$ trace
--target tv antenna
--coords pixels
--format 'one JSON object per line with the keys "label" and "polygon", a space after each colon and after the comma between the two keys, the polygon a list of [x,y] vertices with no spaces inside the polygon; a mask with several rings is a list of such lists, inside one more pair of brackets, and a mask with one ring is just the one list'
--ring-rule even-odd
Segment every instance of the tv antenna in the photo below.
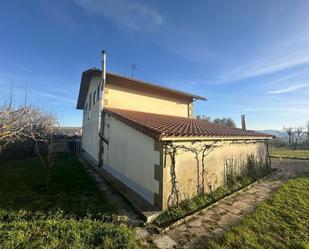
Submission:
{"label": "tv antenna", "polygon": [[132,64],[131,67],[131,78],[133,78],[133,74],[134,70],[137,70],[137,68],[136,64]]}

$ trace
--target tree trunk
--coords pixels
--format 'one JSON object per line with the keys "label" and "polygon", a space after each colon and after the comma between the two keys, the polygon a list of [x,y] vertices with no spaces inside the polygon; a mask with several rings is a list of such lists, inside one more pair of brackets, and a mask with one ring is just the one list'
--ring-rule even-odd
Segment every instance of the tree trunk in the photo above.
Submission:
{"label": "tree trunk", "polygon": [[51,182],[51,170],[52,169],[48,168],[46,170],[46,185],[47,189],[49,189]]}

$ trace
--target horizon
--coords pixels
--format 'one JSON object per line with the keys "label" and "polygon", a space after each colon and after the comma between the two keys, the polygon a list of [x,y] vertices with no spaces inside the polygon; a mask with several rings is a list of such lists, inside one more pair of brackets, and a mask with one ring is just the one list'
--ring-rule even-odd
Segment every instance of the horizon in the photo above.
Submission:
{"label": "horizon", "polygon": [[278,1],[256,1],[248,2],[243,0],[219,2],[207,1],[197,1],[190,5],[183,1],[146,1],[104,0],[38,1],[31,0],[26,2],[11,1],[3,3],[0,12],[0,25],[3,39],[0,48],[0,98],[1,104],[10,97],[11,81],[13,89],[13,102],[17,105],[24,103],[26,94],[29,103],[56,114],[60,119],[62,125],[68,127],[81,127],[82,111],[76,109],[80,81],[82,72],[93,67],[100,68],[101,49],[107,50],[107,71],[130,77],[132,64],[137,66],[133,78],[206,97],[208,101],[195,101],[194,106],[194,114],[207,116],[213,118],[231,117],[240,128],[240,115],[246,115],[247,128],[251,130],[282,130],[283,126],[303,126],[309,119],[309,64],[309,33],[307,29],[309,22],[309,2],[304,0],[296,2],[290,0]]}

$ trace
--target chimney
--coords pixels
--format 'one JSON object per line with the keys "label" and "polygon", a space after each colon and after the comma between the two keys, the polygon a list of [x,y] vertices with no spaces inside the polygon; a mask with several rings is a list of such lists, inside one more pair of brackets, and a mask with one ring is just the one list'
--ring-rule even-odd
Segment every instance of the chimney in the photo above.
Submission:
{"label": "chimney", "polygon": [[104,50],[102,50],[102,77],[101,75],[102,79],[102,91],[104,91],[104,89],[106,81],[106,51]]}
{"label": "chimney", "polygon": [[241,115],[241,126],[242,130],[246,130],[246,126],[245,115]]}

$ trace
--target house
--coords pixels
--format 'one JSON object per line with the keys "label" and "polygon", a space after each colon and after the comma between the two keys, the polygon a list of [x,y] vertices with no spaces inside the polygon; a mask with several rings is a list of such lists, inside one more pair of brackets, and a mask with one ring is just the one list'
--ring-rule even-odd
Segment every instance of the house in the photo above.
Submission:
{"label": "house", "polygon": [[201,193],[212,191],[224,184],[231,172],[241,174],[249,157],[253,157],[258,162],[268,162],[268,141],[272,136],[243,129],[234,128],[193,118],[192,107],[195,100],[206,101],[205,97],[192,94],[112,73],[106,72],[106,55],[103,51],[102,70],[94,68],[87,70],[82,73],[77,109],[83,110],[83,121],[82,148],[84,156],[88,161],[106,172],[109,179],[120,184],[151,206],[161,210],[180,201],[194,196]]}

